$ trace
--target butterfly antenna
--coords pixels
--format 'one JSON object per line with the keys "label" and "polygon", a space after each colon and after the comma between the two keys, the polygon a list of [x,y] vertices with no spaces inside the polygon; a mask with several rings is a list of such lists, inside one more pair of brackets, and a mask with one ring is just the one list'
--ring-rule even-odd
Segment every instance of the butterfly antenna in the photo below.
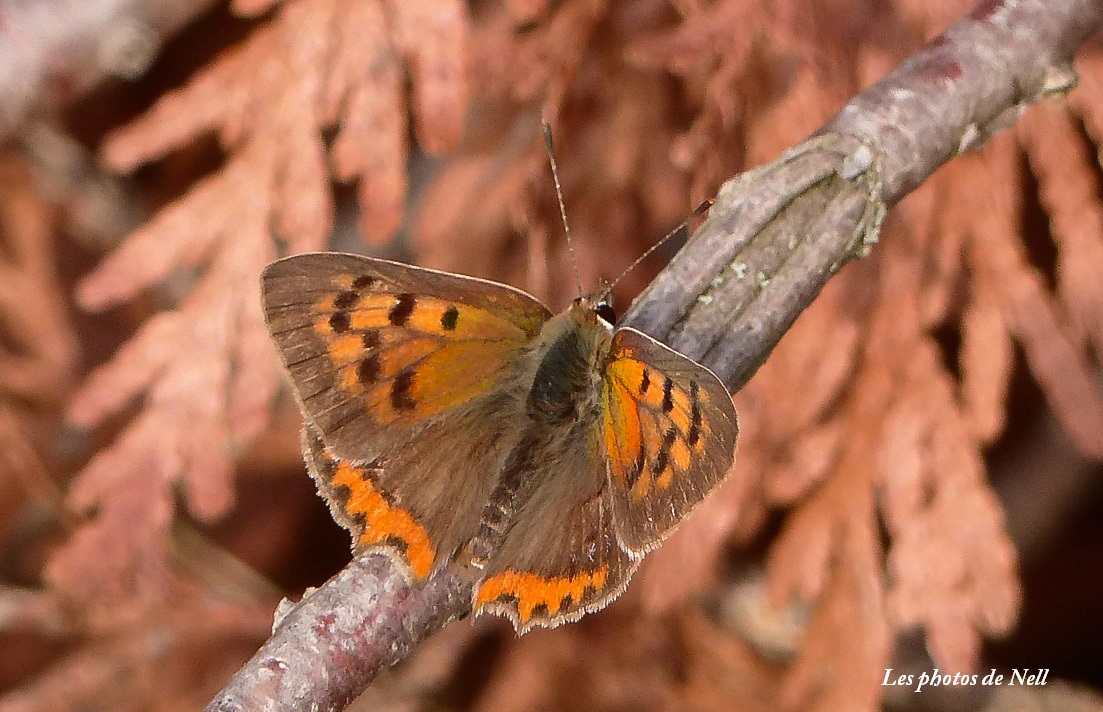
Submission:
{"label": "butterfly antenna", "polygon": [[553,177],[561,218],[578,288],[578,293],[582,295],[582,286],[579,265],[573,246],[561,186],[554,154],[552,137],[550,125],[546,121],[542,121],[542,129],[546,148]]}
{"label": "butterfly antenna", "polygon": [[715,202],[711,199],[706,199],[696,208],[688,218],[645,251],[614,280],[607,285],[603,293],[606,296],[611,293],[615,285],[653,253],[661,247],[669,240],[688,231],[689,219],[705,213]]}

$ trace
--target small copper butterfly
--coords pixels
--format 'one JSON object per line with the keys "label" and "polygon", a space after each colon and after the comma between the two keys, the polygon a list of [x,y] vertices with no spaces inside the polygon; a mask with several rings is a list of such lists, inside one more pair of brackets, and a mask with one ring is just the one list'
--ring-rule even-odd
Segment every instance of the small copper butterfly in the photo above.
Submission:
{"label": "small copper butterfly", "polygon": [[309,468],[336,519],[352,532],[355,550],[373,549],[391,555],[413,579],[424,579],[450,560],[469,565],[479,571],[472,604],[474,612],[504,614],[521,634],[534,626],[551,627],[604,607],[622,592],[643,556],[661,542],[687,513],[721,482],[733,464],[737,422],[730,394],[712,372],[637,330],[613,327],[611,308],[599,299],[580,298],[555,317],[535,298],[503,284],[349,254],[317,253],[291,256],[268,265],[262,277],[264,313],[306,420],[303,443]]}

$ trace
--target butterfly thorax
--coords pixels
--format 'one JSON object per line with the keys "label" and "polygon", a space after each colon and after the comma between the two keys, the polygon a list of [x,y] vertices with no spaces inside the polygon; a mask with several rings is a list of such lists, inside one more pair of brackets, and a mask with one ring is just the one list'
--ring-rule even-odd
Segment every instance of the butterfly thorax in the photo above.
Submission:
{"label": "butterfly thorax", "polygon": [[541,424],[563,423],[574,418],[579,409],[590,405],[595,395],[597,367],[608,353],[611,342],[612,326],[598,316],[589,299],[580,297],[565,311],[547,322],[542,331],[533,355],[538,362],[526,403],[526,411],[529,417]]}

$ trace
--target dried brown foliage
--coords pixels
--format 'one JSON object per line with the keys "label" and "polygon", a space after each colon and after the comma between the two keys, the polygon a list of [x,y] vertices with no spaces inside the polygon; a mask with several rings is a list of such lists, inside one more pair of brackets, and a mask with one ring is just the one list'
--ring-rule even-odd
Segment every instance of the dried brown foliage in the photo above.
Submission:
{"label": "dried brown foliage", "polygon": [[[248,34],[103,142],[102,154],[114,171],[129,171],[216,133],[226,159],[130,235],[74,288],[80,308],[98,310],[175,291],[178,301],[152,316],[70,395],[76,347],[64,289],[53,274],[51,210],[16,157],[0,156],[0,320],[1,469],[21,475],[33,497],[0,503],[0,517],[46,501],[64,538],[43,554],[41,588],[0,592],[0,623],[64,639],[57,663],[0,700],[3,709],[57,709],[92,704],[169,709],[196,705],[233,665],[222,655],[189,686],[182,670],[200,670],[203,651],[262,635],[268,590],[254,583],[225,585],[232,575],[197,563],[213,556],[177,526],[188,517],[207,523],[235,516],[233,466],[268,425],[280,378],[259,310],[257,276],[278,253],[325,249],[336,220],[332,183],[356,181],[360,231],[372,247],[388,243],[401,226],[419,264],[508,280],[560,307],[575,291],[537,126],[542,117],[555,127],[562,180],[585,288],[614,276],[725,179],[782,151],[822,124],[846,99],[897,64],[968,8],[964,0],[869,2],[515,0],[467,5],[456,0],[237,0],[232,10],[256,21]],[[437,702],[472,709],[877,709],[899,636],[919,631],[934,664],[947,671],[976,668],[984,639],[1009,633],[1022,605],[1017,561],[984,454],[1005,433],[1016,364],[1024,365],[1073,445],[1087,458],[1103,459],[1103,212],[1098,154],[1103,143],[1103,49],[1096,43],[1079,55],[1080,86],[1065,101],[1036,108],[978,152],[958,157],[893,211],[874,254],[838,274],[736,400],[743,426],[735,476],[648,562],[621,604],[579,624],[514,640],[492,627],[450,636],[370,691],[371,708],[414,709]],[[20,433],[66,398],[69,422],[115,433],[57,492],[43,436]],[[733,607],[732,545],[765,548],[753,613]],[[295,547],[254,519],[250,540],[263,560],[295,557]],[[1049,234],[1023,236],[1034,180]],[[1028,242],[1052,239],[1053,265],[1038,262]],[[627,296],[647,278],[641,269],[618,287]]]}
{"label": "dried brown foliage", "polygon": [[[443,147],[455,140],[464,89],[461,70],[440,61],[442,51],[451,59],[464,37],[459,8],[417,11],[406,4],[310,0],[287,3],[240,46],[230,49],[184,87],[164,97],[151,112],[108,138],[103,150],[110,165],[129,169],[207,131],[217,130],[228,153],[227,163],[134,233],[77,288],[78,299],[85,308],[101,309],[132,297],[180,270],[196,270],[197,280],[179,306],[151,318],[113,358],[90,375],[69,406],[69,419],[80,426],[94,427],[144,395],[139,412],[112,445],[101,451],[77,476],[69,493],[72,506],[100,512],[51,563],[54,581],[66,585],[116,586],[135,577],[151,586],[164,577],[165,541],[174,510],[174,487],[179,483],[191,515],[208,520],[222,516],[232,504],[231,472],[234,456],[264,428],[279,377],[255,293],[260,269],[277,255],[277,238],[292,252],[324,249],[334,220],[328,170],[341,179],[360,178],[365,197],[362,225],[367,233],[387,238],[398,224],[405,189],[406,105],[399,83],[404,61],[414,67],[417,135],[426,146]],[[95,555],[124,525],[140,530],[130,551],[115,545],[119,558],[108,570]],[[330,147],[323,142],[322,130],[339,126]],[[259,12],[267,8],[255,3],[242,11]],[[89,598],[100,598],[107,591],[87,591]],[[375,38],[363,36],[364,29],[379,31]]]}
{"label": "dried brown foliage", "polygon": [[57,274],[54,236],[55,210],[32,186],[31,169],[27,162],[13,151],[0,154],[0,236],[3,258],[0,262],[0,357],[0,399],[9,404],[19,404],[32,410],[57,406],[71,384],[77,356],[77,343]]}

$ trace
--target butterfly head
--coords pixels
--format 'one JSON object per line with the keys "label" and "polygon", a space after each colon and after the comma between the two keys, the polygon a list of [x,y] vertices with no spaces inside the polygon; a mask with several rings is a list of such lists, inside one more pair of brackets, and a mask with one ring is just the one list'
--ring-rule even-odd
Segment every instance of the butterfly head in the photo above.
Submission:
{"label": "butterfly head", "polygon": [[603,292],[596,295],[578,297],[572,302],[571,311],[575,313],[577,318],[583,321],[587,321],[602,325],[610,329],[615,326],[617,317],[611,301],[611,294]]}

